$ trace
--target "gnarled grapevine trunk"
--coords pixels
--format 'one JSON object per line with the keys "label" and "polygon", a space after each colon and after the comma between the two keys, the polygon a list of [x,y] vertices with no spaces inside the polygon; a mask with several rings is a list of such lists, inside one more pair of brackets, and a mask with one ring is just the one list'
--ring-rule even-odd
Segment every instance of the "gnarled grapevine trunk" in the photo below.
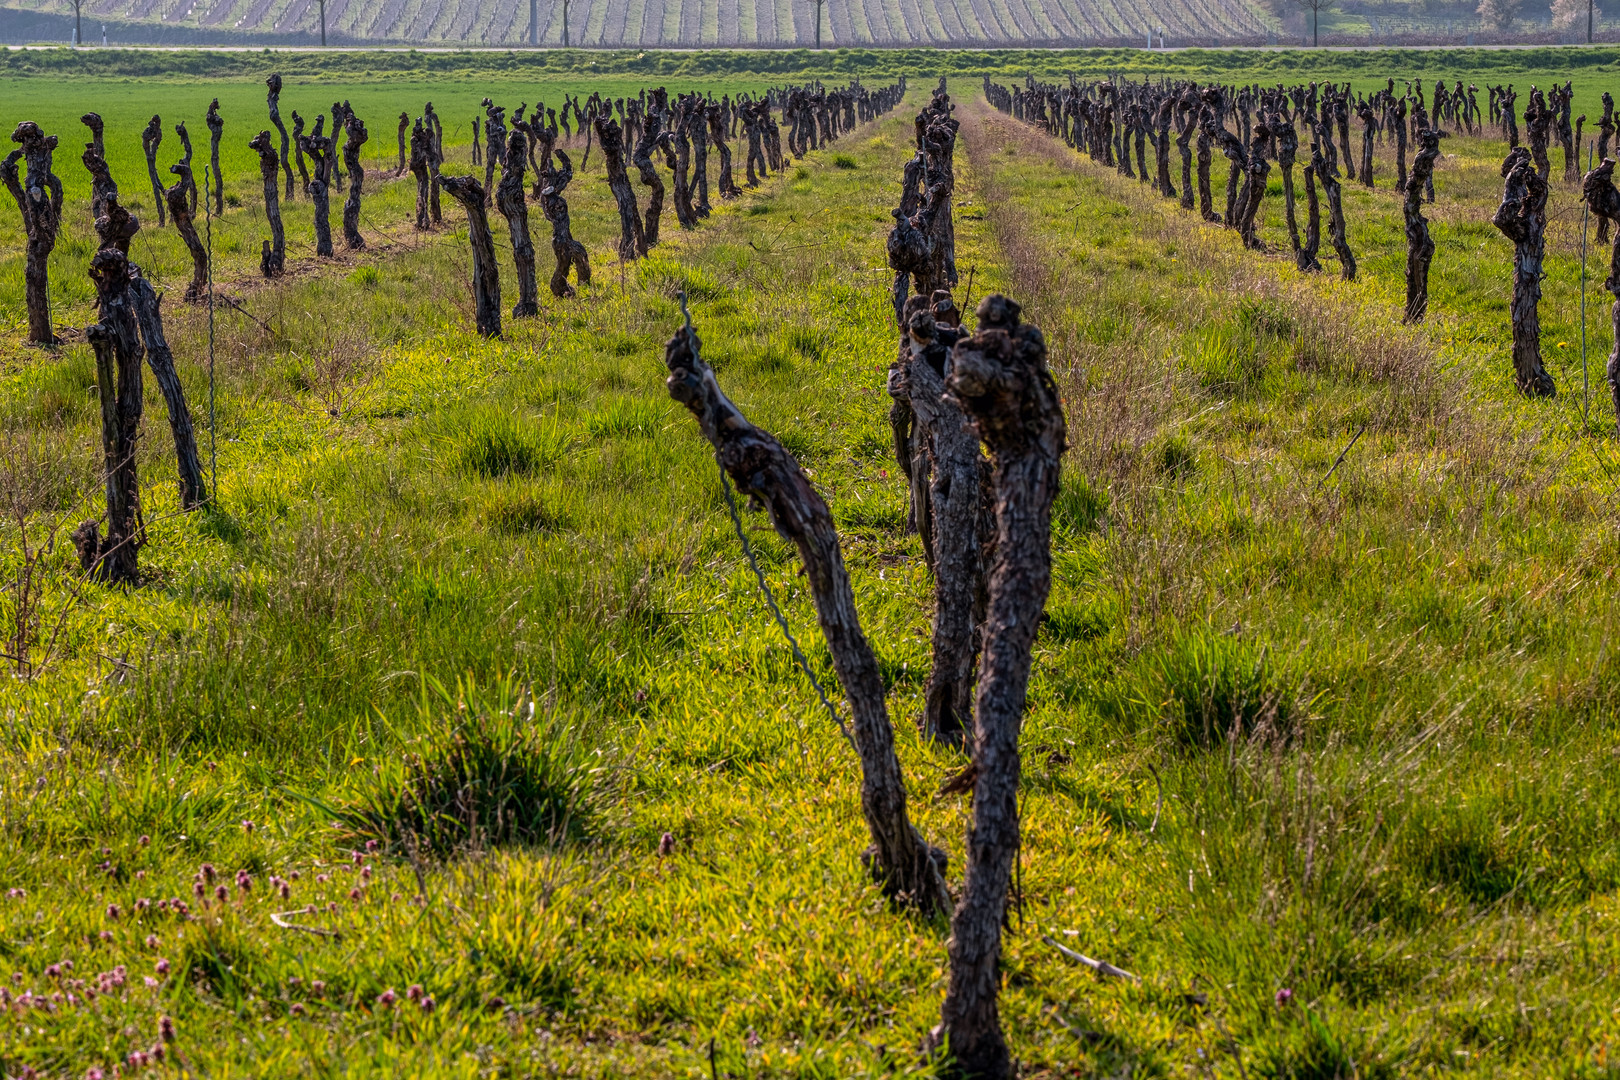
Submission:
{"label": "gnarled grapevine trunk", "polygon": [[707,171],[708,147],[707,124],[703,100],[694,97],[688,106],[687,134],[692,144],[693,183],[692,188],[694,216],[698,219],[710,217],[709,183]]}
{"label": "gnarled grapevine trunk", "polygon": [[672,201],[678,222],[683,229],[695,229],[698,222],[697,215],[692,203],[689,175],[691,147],[687,132],[689,116],[678,108],[668,137],[665,142],[666,158],[672,173]]}
{"label": "gnarled grapevine trunk", "polygon": [[662,132],[663,112],[660,97],[663,92],[659,91],[654,94],[654,106],[647,113],[632,159],[637,168],[641,182],[648,188],[648,201],[645,209],[644,242],[649,249],[658,243],[665,187],[650,155],[660,146],[664,137]]}
{"label": "gnarled grapevine trunk", "polygon": [[1313,148],[1312,162],[1316,178],[1320,181],[1329,211],[1329,241],[1339,258],[1341,266],[1341,279],[1352,282],[1356,277],[1357,265],[1347,241],[1341,199],[1341,191],[1336,163],[1322,156],[1322,145],[1326,143],[1328,154],[1332,154],[1331,133],[1324,125],[1317,143]]}
{"label": "gnarled grapevine trunk", "polygon": [[224,124],[219,112],[219,103],[216,97],[211,103],[205,118],[205,123],[210,133],[210,167],[212,175],[214,210],[216,216],[222,215],[224,207],[223,196],[223,182],[219,156]]}
{"label": "gnarled grapevine trunk", "polygon": [[1293,177],[1293,172],[1298,150],[1298,136],[1292,122],[1280,120],[1271,125],[1275,133],[1278,165],[1282,175],[1282,184],[1285,203],[1285,216],[1293,253],[1298,263],[1301,244],[1296,215],[1296,199]]}
{"label": "gnarled grapevine trunk", "polygon": [[299,137],[299,145],[301,152],[309,155],[314,171],[308,186],[314,209],[313,221],[316,240],[316,255],[331,257],[334,253],[331,237],[329,215],[330,210],[329,191],[332,151],[332,140],[322,134],[322,118],[318,118],[312,135]]}
{"label": "gnarled grapevine trunk", "polygon": [[1206,116],[1200,123],[1196,146],[1199,207],[1203,220],[1210,222],[1218,222],[1220,218],[1213,209],[1213,202],[1210,175],[1214,122]]}
{"label": "gnarled grapevine trunk", "polygon": [[513,310],[513,318],[519,318],[537,315],[538,309],[534,247],[529,229],[524,180],[527,157],[527,141],[522,130],[513,130],[509,135],[502,161],[502,173],[495,199],[497,207],[507,220],[519,288],[519,300]]}
{"label": "gnarled grapevine trunk", "polygon": [[973,818],[968,834],[965,882],[952,921],[949,982],[935,1041],[944,1040],[960,1072],[975,1078],[1010,1078],[1011,1064],[998,1017],[999,961],[1013,862],[1020,843],[1018,792],[1020,775],[1019,738],[1035,637],[1050,587],[1050,509],[1058,487],[1067,430],[1056,386],[1047,368],[1044,341],[1038,329],[1020,324],[1018,304],[993,294],[979,306],[978,332],[955,347],[946,386],[991,452],[996,500],[996,553],[990,575],[988,612],[975,711]]}
{"label": "gnarled grapevine trunk", "polygon": [[410,120],[408,112],[403,111],[399,114],[397,135],[398,141],[398,161],[395,173],[396,177],[403,176],[407,166],[407,134],[410,127]]}
{"label": "gnarled grapevine trunk", "polygon": [[208,270],[208,254],[197,233],[190,209],[187,204],[186,189],[189,179],[189,167],[183,164],[174,164],[169,169],[181,179],[165,194],[175,226],[184,241],[193,261],[193,277],[184,294],[185,302],[198,303],[206,297]]}
{"label": "gnarled grapevine trunk", "polygon": [[294,109],[292,115],[294,123],[291,142],[292,149],[295,155],[300,189],[307,195],[310,191],[310,179],[304,146],[305,134],[305,122],[303,117]]}
{"label": "gnarled grapevine trunk", "polygon": [[1493,217],[1493,224],[1515,244],[1514,279],[1510,309],[1516,386],[1522,393],[1550,397],[1556,393],[1555,382],[1542,364],[1539,342],[1540,334],[1538,309],[1545,243],[1547,184],[1525,148],[1516,148],[1508,154],[1500,170],[1504,180],[1503,201]]}
{"label": "gnarled grapevine trunk", "polygon": [[101,407],[107,534],[101,537],[95,520],[84,521],[73,534],[83,570],[100,580],[129,586],[138,583],[138,548],[141,542],[140,505],[136,455],[142,415],[142,359],[137,330],[127,291],[127,262],[116,249],[104,249],[91,261],[90,274],[100,301],[101,321],[87,328],[87,336],[96,358],[98,391]]}
{"label": "gnarled grapevine trunk", "polygon": [[415,227],[421,231],[430,228],[429,201],[430,178],[428,165],[431,155],[431,137],[418,118],[411,137],[410,168],[417,182],[416,214]]}
{"label": "gnarled grapevine trunk", "polygon": [[152,287],[134,264],[126,263],[129,291],[145,352],[145,357],[165,399],[177,459],[181,505],[188,510],[198,508],[206,498],[206,494],[192,420],[175,367],[172,353],[164,333],[159,299]]}
{"label": "gnarled grapevine trunk", "polygon": [[673,337],[666,348],[669,393],[692,412],[723,468],[741,493],[763,502],[778,533],[796,545],[807,572],[807,581],[835,671],[848,699],[853,717],[853,740],[862,762],[862,808],[873,842],[863,860],[889,898],[929,914],[944,911],[950,900],[943,881],[944,852],[927,844],[909,820],[906,790],[895,747],[877,660],[862,631],[830,510],[795,460],[774,437],[751,424],[719,388],[711,368],[700,358],[698,338],[688,325]]}
{"label": "gnarled grapevine trunk", "polygon": [[364,124],[350,112],[345,123],[346,138],[343,150],[343,155],[349,170],[349,186],[344,208],[343,229],[347,247],[352,250],[364,249],[366,245],[358,226],[360,214],[364,174],[360,159],[361,148],[368,140],[369,134]]}
{"label": "gnarled grapevine trunk", "polygon": [[280,137],[279,163],[285,174],[285,197],[290,200],[294,197],[294,178],[291,160],[291,144],[287,130],[281,118],[279,108],[279,97],[282,87],[282,79],[279,73],[273,73],[265,80],[268,90],[267,99],[269,118]]}
{"label": "gnarled grapevine trunk", "polygon": [[259,155],[264,194],[265,213],[272,232],[272,239],[264,241],[261,254],[261,273],[268,278],[282,275],[285,267],[285,235],[279,204],[279,160],[268,130],[262,130],[249,144]]}
{"label": "gnarled grapevine trunk", "polygon": [[[1583,178],[1583,195],[1587,205],[1603,226],[1613,222],[1620,224],[1620,194],[1612,180],[1615,162],[1607,159],[1602,161]],[[1620,430],[1620,231],[1617,232],[1611,251],[1610,273],[1603,286],[1614,298],[1611,313],[1611,321],[1614,334],[1613,343],[1606,370],[1612,398],[1616,410],[1617,430]],[[1605,93],[1606,120],[1612,111],[1612,99]]]}
{"label": "gnarled grapevine trunk", "polygon": [[728,144],[722,108],[711,104],[706,110],[705,115],[708,124],[710,141],[715,147],[720,159],[718,182],[718,191],[722,201],[728,201],[742,195],[741,191],[736,185],[733,174],[732,155]]}
{"label": "gnarled grapevine trunk", "polygon": [[1433,129],[1419,133],[1420,149],[1413,163],[1412,176],[1404,200],[1403,209],[1408,250],[1406,274],[1406,304],[1403,322],[1421,322],[1425,316],[1428,302],[1427,281],[1435,246],[1421,211],[1420,187],[1430,177],[1439,154],[1439,142],[1443,132]]}
{"label": "gnarled grapevine trunk", "polygon": [[1183,209],[1190,210],[1194,209],[1193,164],[1191,144],[1196,128],[1195,113],[1191,106],[1185,106],[1180,111],[1177,121],[1178,133],[1176,143],[1182,162],[1181,172],[1182,184],[1180,195],[1180,204]]}
{"label": "gnarled grapevine trunk", "polygon": [[428,202],[431,221],[434,226],[442,225],[442,211],[440,195],[440,170],[444,161],[442,133],[442,126],[431,102],[427,102],[424,109],[425,122],[428,134],[426,165],[429,179],[428,192]]}
{"label": "gnarled grapevine trunk", "polygon": [[149,179],[151,184],[159,228],[166,224],[164,190],[159,175],[157,165],[157,152],[162,140],[162,125],[160,115],[153,115],[142,133],[142,144],[148,167]]}
{"label": "gnarled grapevine trunk", "polygon": [[1315,164],[1308,164],[1303,171],[1307,201],[1307,224],[1304,241],[1296,254],[1296,265],[1303,272],[1322,272],[1317,256],[1320,244],[1320,207],[1317,194]]}
{"label": "gnarled grapevine trunk", "polygon": [[988,466],[979,449],[979,441],[957,401],[945,392],[949,347],[960,336],[957,328],[936,322],[935,311],[953,309],[948,294],[935,294],[941,298],[930,312],[926,300],[910,318],[908,326],[910,344],[903,383],[916,419],[917,441],[925,448],[928,461],[928,503],[933,534],[935,606],[932,634],[932,665],[927,683],[921,728],[924,735],[960,747],[971,742],[972,692],[979,649],[974,630],[983,614],[985,582],[982,554],[991,538],[982,527]]}
{"label": "gnarled grapevine trunk", "polygon": [[439,183],[449,194],[464,206],[467,212],[473,261],[473,287],[477,330],[484,337],[498,337],[501,333],[501,299],[499,274],[485,208],[485,194],[481,184],[474,178],[466,176],[441,177]]}
{"label": "gnarled grapevine trunk", "polygon": [[635,198],[625,166],[621,126],[609,115],[600,115],[594,119],[593,127],[602,146],[607,182],[614,197],[619,213],[621,229],[618,251],[620,259],[626,263],[647,254],[647,242]]}
{"label": "gnarled grapevine trunk", "polygon": [[[53,330],[49,301],[48,270],[49,257],[55,246],[61,221],[63,191],[61,183],[52,170],[52,154],[58,142],[56,135],[46,136],[33,121],[24,121],[15,128],[11,138],[20,148],[9,153],[0,166],[0,177],[19,207],[26,236],[24,278],[30,344],[52,345],[58,342]],[[26,170],[19,180],[18,159],[25,161]]]}
{"label": "gnarled grapevine trunk", "polygon": [[571,266],[575,272],[578,283],[582,285],[590,283],[591,273],[586,248],[572,237],[569,208],[563,193],[573,174],[571,160],[565,151],[559,149],[554,152],[562,167],[558,169],[547,168],[543,176],[544,184],[541,196],[542,209],[552,226],[552,247],[555,260],[555,268],[549,284],[553,295],[559,298],[572,297],[575,293],[568,283],[568,274]]}

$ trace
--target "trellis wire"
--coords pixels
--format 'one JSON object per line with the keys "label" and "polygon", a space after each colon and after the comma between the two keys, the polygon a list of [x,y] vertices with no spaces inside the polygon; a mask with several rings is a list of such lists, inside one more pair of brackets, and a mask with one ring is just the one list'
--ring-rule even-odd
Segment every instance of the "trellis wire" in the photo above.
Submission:
{"label": "trellis wire", "polygon": [[[767,608],[789,644],[795,662],[809,681],[820,701],[852,748],[856,748],[853,737],[837,709],[828,697],[791,630],[758,563],[742,522],[728,474],[717,456],[716,461],[731,521],[747,561],[755,577]],[[677,295],[685,323],[684,330],[693,345],[693,355],[697,357],[696,339],[685,293],[681,291]]]}
{"label": "trellis wire", "polygon": [[854,749],[855,744],[852,736],[837,709],[830,700],[810,666],[776,601],[772,590],[758,564],[742,523],[729,478],[721,465],[719,470],[731,520],[747,560],[755,576],[768,609],[788,642],[797,666],[801,669],[842,734]]}

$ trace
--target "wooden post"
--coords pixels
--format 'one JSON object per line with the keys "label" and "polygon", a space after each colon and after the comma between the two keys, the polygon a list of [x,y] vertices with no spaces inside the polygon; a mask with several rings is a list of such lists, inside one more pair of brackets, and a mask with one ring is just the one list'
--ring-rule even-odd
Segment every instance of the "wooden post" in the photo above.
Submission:
{"label": "wooden post", "polygon": [[997,1000],[1000,980],[999,959],[1013,863],[1020,841],[1018,790],[1020,774],[1019,739],[1034,641],[1050,587],[1050,508],[1057,491],[1067,430],[1057,389],[1046,365],[1046,351],[1040,330],[1020,324],[1018,304],[993,294],[980,303],[977,333],[954,347],[947,391],[960,405],[991,453],[996,501],[996,552],[990,576],[990,599],[975,710],[973,818],[968,834],[965,882],[951,923],[949,984],[933,1043],[946,1045],[959,1070],[969,1076],[999,1079],[1013,1075],[1008,1050],[1000,1027]]}
{"label": "wooden post", "polygon": [[925,842],[909,820],[906,789],[895,749],[878,663],[861,629],[831,512],[797,462],[772,435],[753,425],[721,391],[711,368],[701,359],[699,339],[688,323],[665,347],[670,397],[688,407],[715,451],[720,465],[741,493],[763,502],[778,533],[796,545],[808,575],[806,579],[835,670],[851,706],[853,739],[862,764],[862,808],[873,842],[862,859],[889,898],[928,914],[943,912],[950,902],[943,881],[945,853]]}
{"label": "wooden post", "polygon": [[[55,246],[61,221],[63,191],[61,183],[52,170],[52,154],[58,142],[56,135],[46,136],[34,121],[24,121],[15,128],[11,138],[20,148],[9,153],[0,166],[0,177],[20,209],[26,240],[24,279],[30,344],[53,345],[58,343],[52,324],[49,298],[48,271],[49,257]],[[18,160],[26,163],[25,176],[19,181]]]}
{"label": "wooden post", "polygon": [[1543,366],[1540,353],[1539,303],[1545,240],[1547,185],[1530,152],[1521,147],[1511,150],[1500,169],[1504,180],[1503,201],[1493,217],[1493,224],[1515,244],[1514,279],[1510,309],[1516,386],[1524,394],[1549,397],[1556,395],[1555,381]]}
{"label": "wooden post", "polygon": [[473,280],[476,324],[478,333],[487,337],[499,337],[501,333],[501,296],[499,274],[485,208],[485,194],[478,179],[467,176],[440,177],[439,184],[467,210],[473,262]]}

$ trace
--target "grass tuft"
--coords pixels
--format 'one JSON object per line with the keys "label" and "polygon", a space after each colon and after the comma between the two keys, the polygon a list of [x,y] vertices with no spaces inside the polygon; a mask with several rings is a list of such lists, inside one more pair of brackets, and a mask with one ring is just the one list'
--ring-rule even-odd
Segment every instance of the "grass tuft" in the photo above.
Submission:
{"label": "grass tuft", "polygon": [[508,844],[555,845],[585,839],[599,822],[606,792],[600,758],[586,743],[578,726],[557,713],[540,707],[529,688],[509,678],[482,689],[470,679],[460,683],[454,693],[432,679],[418,719],[427,732],[407,742],[401,755],[378,764],[353,796],[335,811],[340,826],[356,840],[374,839],[396,852],[424,851],[443,856]]}

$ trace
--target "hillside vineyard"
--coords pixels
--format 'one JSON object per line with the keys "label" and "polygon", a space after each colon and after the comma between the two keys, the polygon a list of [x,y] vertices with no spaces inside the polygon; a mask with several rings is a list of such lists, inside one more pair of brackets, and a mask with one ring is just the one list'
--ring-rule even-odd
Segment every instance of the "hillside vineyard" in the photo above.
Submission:
{"label": "hillside vineyard", "polygon": [[[584,48],[809,47],[817,44],[816,12],[823,11],[819,42],[824,47],[943,45],[974,46],[1040,46],[1265,43],[1267,30],[1248,0],[1179,0],[1165,5],[1133,0],[869,0],[818,5],[800,0],[593,0],[405,0],[328,0],[325,6],[326,41],[332,44],[417,44],[443,46],[571,45]],[[87,39],[109,20],[117,41],[239,41],[245,44],[291,44],[320,39],[320,0],[86,0],[79,12]],[[0,8],[15,25],[10,34],[17,40],[55,36],[73,22],[72,0],[44,0],[42,4]]]}

